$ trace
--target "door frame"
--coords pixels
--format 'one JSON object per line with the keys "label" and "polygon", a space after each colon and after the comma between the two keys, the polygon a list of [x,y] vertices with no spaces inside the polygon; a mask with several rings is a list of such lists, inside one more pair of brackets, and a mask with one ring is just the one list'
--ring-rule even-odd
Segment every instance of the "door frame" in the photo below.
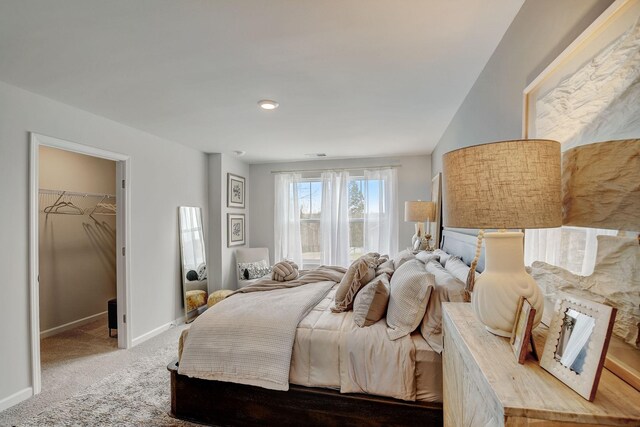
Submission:
{"label": "door frame", "polygon": [[39,162],[39,146],[45,146],[109,160],[116,161],[116,198],[118,205],[116,216],[117,297],[118,317],[118,347],[124,349],[132,347],[131,330],[130,281],[131,249],[130,226],[131,186],[131,160],[130,156],[68,141],[36,133],[30,131],[30,184],[29,231],[30,315],[32,382],[34,396],[41,392],[40,326],[39,321]]}

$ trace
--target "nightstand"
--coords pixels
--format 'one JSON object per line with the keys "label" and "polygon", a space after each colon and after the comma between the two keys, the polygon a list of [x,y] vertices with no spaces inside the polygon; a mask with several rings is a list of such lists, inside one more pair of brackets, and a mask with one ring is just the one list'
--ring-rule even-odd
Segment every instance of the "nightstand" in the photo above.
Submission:
{"label": "nightstand", "polygon": [[[458,303],[443,303],[444,343],[443,359],[444,405],[444,426],[563,426],[640,425],[640,393],[604,368],[596,397],[593,402],[587,401],[539,366],[538,362],[530,356],[523,366],[518,364],[509,345],[509,340],[489,333],[475,317],[470,304]],[[546,327],[540,326],[534,332],[537,348],[541,354],[546,336]]]}

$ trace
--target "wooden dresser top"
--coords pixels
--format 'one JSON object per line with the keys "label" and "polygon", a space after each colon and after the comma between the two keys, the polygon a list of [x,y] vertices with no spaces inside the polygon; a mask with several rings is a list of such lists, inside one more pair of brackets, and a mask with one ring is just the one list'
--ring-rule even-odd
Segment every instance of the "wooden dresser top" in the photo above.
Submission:
{"label": "wooden dresser top", "polygon": [[[460,303],[443,303],[445,329],[455,343],[467,366],[473,364],[472,370],[477,370],[482,374],[477,377],[484,382],[479,389],[491,394],[503,408],[505,416],[526,417],[559,421],[617,425],[640,425],[640,393],[607,370],[603,370],[597,393],[594,402],[587,401],[549,373],[540,367],[538,362],[530,355],[523,366],[518,364],[507,339],[490,334],[474,315],[470,304]],[[533,331],[538,353],[542,354],[547,328],[542,325]]]}

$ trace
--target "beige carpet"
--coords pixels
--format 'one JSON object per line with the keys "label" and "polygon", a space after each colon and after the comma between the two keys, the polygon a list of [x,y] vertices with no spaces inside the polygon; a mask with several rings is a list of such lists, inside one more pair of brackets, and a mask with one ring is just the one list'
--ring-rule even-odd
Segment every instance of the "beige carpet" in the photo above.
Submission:
{"label": "beige carpet", "polygon": [[108,337],[105,318],[92,323],[43,340],[41,344],[42,360],[42,393],[5,411],[0,413],[0,426],[192,426],[196,425],[171,418],[168,414],[170,408],[169,375],[165,366],[176,356],[178,337],[185,326],[175,327],[129,350],[117,350],[117,339]]}

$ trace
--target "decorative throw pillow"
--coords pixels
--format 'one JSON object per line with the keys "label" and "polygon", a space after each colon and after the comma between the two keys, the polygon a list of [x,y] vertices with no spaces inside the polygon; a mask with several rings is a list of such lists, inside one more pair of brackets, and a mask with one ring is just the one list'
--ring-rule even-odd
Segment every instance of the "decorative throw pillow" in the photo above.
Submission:
{"label": "decorative throw pillow", "polygon": [[432,274],[426,272],[423,263],[417,260],[409,260],[396,270],[391,280],[390,289],[390,296],[387,314],[387,334],[392,341],[412,333],[418,326],[424,316],[429,298],[434,286],[434,278]]}
{"label": "decorative throw pillow", "polygon": [[440,264],[444,267],[446,263],[451,256],[451,255],[441,249],[435,249],[433,253],[434,255],[438,255]]}
{"label": "decorative throw pillow", "polygon": [[[470,270],[470,267],[465,264],[459,257],[454,256],[450,256],[444,266],[446,270],[450,272],[453,276],[465,283]],[[479,275],[476,271],[476,281]]]}
{"label": "decorative throw pillow", "polygon": [[420,330],[421,334],[434,351],[441,354],[443,347],[442,324],[442,302],[465,302],[465,283],[456,278],[436,261],[431,261],[425,265],[426,271],[434,275],[435,283],[434,289],[430,297],[425,314],[420,326]]}
{"label": "decorative throw pillow", "polygon": [[392,276],[395,270],[393,260],[387,259],[387,260],[380,264],[378,266],[375,271],[375,275],[378,276],[382,274],[386,274],[390,277]]}
{"label": "decorative throw pillow", "polygon": [[342,312],[350,310],[353,306],[353,301],[357,293],[361,288],[375,277],[375,268],[378,258],[371,254],[366,254],[353,262],[344,275],[336,291],[334,305],[330,308],[334,312]]}
{"label": "decorative throw pillow", "polygon": [[268,264],[266,260],[261,260],[256,262],[238,263],[238,273],[240,278],[246,280],[250,280],[259,278],[264,276],[270,273],[271,269]]}
{"label": "decorative throw pillow", "polygon": [[354,313],[353,318],[356,325],[360,327],[370,326],[384,317],[386,312],[389,298],[389,280],[387,274],[381,274],[375,278],[361,289],[357,294],[354,301],[353,309]]}
{"label": "decorative throw pillow", "polygon": [[206,279],[207,277],[207,272],[206,265],[205,263],[201,263],[198,267],[197,270],[197,276],[198,274],[197,280],[202,281]]}
{"label": "decorative throw pillow", "polygon": [[194,270],[189,270],[186,274],[186,279],[189,281],[197,281],[198,279],[198,273]]}
{"label": "decorative throw pillow", "polygon": [[396,255],[393,257],[394,270],[398,270],[399,267],[406,262],[410,260],[415,259],[415,255],[409,250],[407,249],[400,252]]}
{"label": "decorative throw pillow", "polygon": [[439,262],[440,257],[432,251],[420,251],[415,256],[416,258],[426,264],[427,263],[432,260],[435,260]]}

